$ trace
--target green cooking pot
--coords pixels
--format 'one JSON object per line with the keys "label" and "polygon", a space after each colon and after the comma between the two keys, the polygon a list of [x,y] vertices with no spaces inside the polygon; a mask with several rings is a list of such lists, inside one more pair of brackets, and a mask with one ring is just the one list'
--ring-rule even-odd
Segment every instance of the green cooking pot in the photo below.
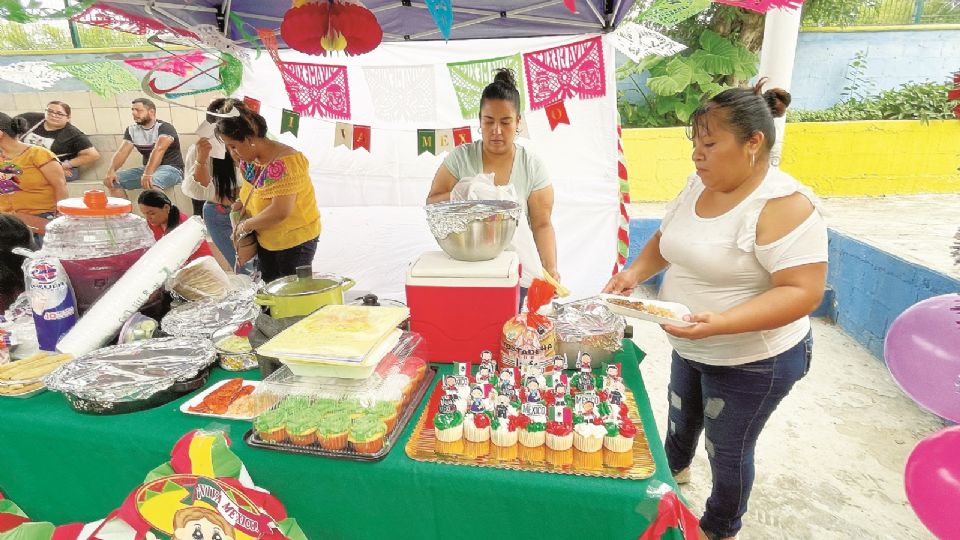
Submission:
{"label": "green cooking pot", "polygon": [[325,305],[336,304],[343,304],[343,293],[355,285],[355,281],[351,279],[329,274],[314,273],[309,265],[297,268],[297,275],[280,278],[269,283],[255,296],[254,301],[259,305],[269,307],[271,317],[280,318],[304,316]]}

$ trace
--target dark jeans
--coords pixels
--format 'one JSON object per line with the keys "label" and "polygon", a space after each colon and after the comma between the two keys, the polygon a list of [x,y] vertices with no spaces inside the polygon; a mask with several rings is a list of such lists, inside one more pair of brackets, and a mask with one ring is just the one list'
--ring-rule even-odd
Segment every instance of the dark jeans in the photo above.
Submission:
{"label": "dark jeans", "polygon": [[761,430],[782,399],[789,393],[794,384],[808,372],[812,355],[812,333],[786,352],[770,358],[738,366],[711,366],[685,359],[673,352],[668,398],[670,406],[665,447],[669,465],[674,474],[690,466],[702,431],[706,430],[705,445],[711,466],[713,485],[700,526],[712,539],[733,536],[740,530],[754,479],[754,451]]}
{"label": "dark jeans", "polygon": [[318,240],[315,238],[288,249],[277,251],[271,251],[259,246],[257,251],[261,276],[264,282],[268,283],[278,278],[296,274],[296,268],[300,266],[311,265],[317,248]]}

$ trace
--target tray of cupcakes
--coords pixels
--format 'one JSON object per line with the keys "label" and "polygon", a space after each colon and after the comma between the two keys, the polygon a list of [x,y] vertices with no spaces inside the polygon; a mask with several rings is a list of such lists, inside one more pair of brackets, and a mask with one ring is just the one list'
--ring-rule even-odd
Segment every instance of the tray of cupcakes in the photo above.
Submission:
{"label": "tray of cupcakes", "polygon": [[504,367],[498,371],[494,365],[481,361],[475,370],[468,364],[454,364],[454,373],[441,377],[406,446],[408,456],[416,460],[460,465],[644,480],[654,474],[655,466],[632,393],[626,387],[621,376],[621,365],[611,362],[594,369],[587,353],[576,360],[577,370],[565,370],[567,359],[559,356],[550,361],[529,361],[518,368]]}
{"label": "tray of cupcakes", "polygon": [[264,379],[252,395],[262,392],[281,397],[276,405],[254,418],[252,429],[243,438],[249,446],[277,451],[362,461],[382,460],[392,448],[430,387],[435,370],[414,354],[422,339],[416,333],[404,332],[397,344],[377,365],[372,374],[366,378],[315,377],[298,375],[285,366]]}

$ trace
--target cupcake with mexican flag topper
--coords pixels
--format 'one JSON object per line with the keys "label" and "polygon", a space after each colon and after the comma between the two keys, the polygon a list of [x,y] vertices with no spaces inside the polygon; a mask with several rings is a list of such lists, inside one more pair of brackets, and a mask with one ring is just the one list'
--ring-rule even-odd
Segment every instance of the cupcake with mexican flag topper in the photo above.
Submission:
{"label": "cupcake with mexican flag topper", "polygon": [[591,421],[580,421],[579,423],[575,417],[573,432],[573,444],[576,449],[587,453],[599,451],[603,445],[603,438],[607,435],[607,431],[600,417],[597,417]]}
{"label": "cupcake with mexican flag topper", "polygon": [[491,440],[494,445],[500,447],[509,447],[514,445],[518,442],[519,428],[519,416],[515,415],[509,415],[504,418],[494,414],[491,418]]}
{"label": "cupcake with mexican flag topper", "polygon": [[527,447],[534,448],[544,445],[546,437],[546,421],[534,421],[534,419],[524,414],[520,414],[518,421],[519,431],[518,436],[520,444]]}
{"label": "cupcake with mexican flag topper", "polygon": [[636,426],[627,418],[623,418],[619,423],[609,422],[605,424],[606,433],[603,439],[603,446],[609,450],[615,452],[627,452],[632,449],[637,431]]}
{"label": "cupcake with mexican flag topper", "polygon": [[460,440],[463,436],[464,427],[463,422],[463,414],[455,407],[450,411],[438,411],[433,420],[435,431],[435,436],[438,441],[445,442],[454,442]]}
{"label": "cupcake with mexican flag topper", "polygon": [[573,425],[561,422],[550,421],[546,425],[546,443],[547,447],[553,450],[561,451],[568,450],[573,444]]}
{"label": "cupcake with mexican flag topper", "polygon": [[488,412],[474,413],[466,415],[463,423],[464,427],[464,436],[468,442],[484,442],[490,440],[491,436],[491,418],[492,414]]}

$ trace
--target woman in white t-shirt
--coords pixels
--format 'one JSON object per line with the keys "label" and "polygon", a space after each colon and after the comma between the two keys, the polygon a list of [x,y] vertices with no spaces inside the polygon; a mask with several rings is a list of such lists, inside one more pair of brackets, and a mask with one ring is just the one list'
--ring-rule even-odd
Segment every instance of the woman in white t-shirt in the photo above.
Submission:
{"label": "woman in white t-shirt", "polygon": [[514,185],[524,214],[529,222],[543,269],[559,282],[560,276],[557,269],[556,238],[551,218],[554,200],[554,192],[544,164],[537,156],[515,143],[520,121],[520,98],[513,72],[508,69],[499,69],[492,83],[485,87],[481,97],[479,118],[482,140],[457,146],[447,157],[436,173],[427,200],[427,204],[448,201],[455,186],[461,179],[473,177],[483,173],[494,174],[496,185]]}
{"label": "woman in white t-shirt", "polygon": [[671,368],[669,421],[665,444],[669,465],[679,483],[689,480],[689,468],[703,429],[714,485],[701,521],[701,539],[733,538],[741,528],[754,477],[754,449],[762,427],[791,388],[809,369],[813,345],[808,315],[818,307],[824,292],[827,266],[827,235],[817,199],[808,188],[770,164],[770,152],[775,140],[774,117],[783,117],[791,96],[781,88],[762,92],[763,80],[754,89],[732,89],[722,92],[699,108],[691,118],[692,157],[697,171],[670,205],[660,227],[631,266],[611,279],[604,291],[629,295],[636,286],[666,268],[659,298],[684,304],[694,313],[684,318],[696,324],[688,327],[663,326],[674,349]]}
{"label": "woman in white t-shirt", "polygon": [[[230,219],[230,209],[239,192],[239,176],[236,165],[229,152],[225,151],[222,158],[214,158],[211,154],[214,143],[223,144],[210,137],[202,137],[188,149],[185,160],[185,172],[180,190],[191,199],[205,201],[202,212],[203,219],[212,240],[230,267],[241,273],[249,273],[251,269],[250,265],[235,268],[236,253],[232,240],[232,227]],[[222,114],[227,102],[227,98],[219,98],[212,101],[207,108],[208,113]],[[207,114],[206,121],[210,124],[216,124],[220,117]]]}

